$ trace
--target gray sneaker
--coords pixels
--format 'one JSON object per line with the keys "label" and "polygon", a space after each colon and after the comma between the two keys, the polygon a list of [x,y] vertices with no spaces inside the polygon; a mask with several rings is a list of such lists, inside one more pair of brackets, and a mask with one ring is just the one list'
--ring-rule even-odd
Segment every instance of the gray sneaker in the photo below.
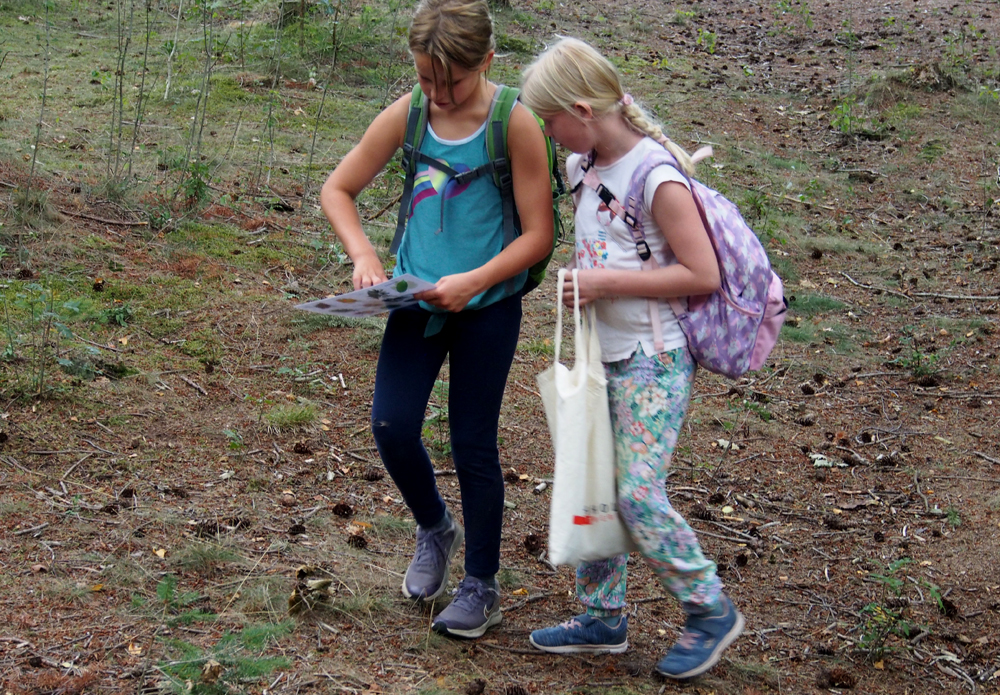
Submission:
{"label": "gray sneaker", "polygon": [[406,572],[402,585],[402,592],[405,597],[425,601],[431,601],[439,597],[445,590],[449,574],[449,564],[464,540],[464,530],[449,514],[450,526],[443,531],[435,532],[426,530],[418,526],[417,531],[417,545],[415,554]]}
{"label": "gray sneaker", "polygon": [[498,590],[473,577],[466,576],[460,583],[455,596],[450,604],[434,620],[432,627],[437,633],[466,638],[476,638],[482,636],[488,628],[501,622],[500,599]]}

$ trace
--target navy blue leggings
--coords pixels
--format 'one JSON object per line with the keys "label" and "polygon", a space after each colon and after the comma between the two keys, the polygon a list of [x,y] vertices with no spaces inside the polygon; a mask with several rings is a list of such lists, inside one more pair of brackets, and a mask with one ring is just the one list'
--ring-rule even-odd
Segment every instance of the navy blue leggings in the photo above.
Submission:
{"label": "navy blue leggings", "polygon": [[448,411],[452,454],[461,493],[466,540],[466,574],[481,578],[491,577],[498,571],[504,492],[497,444],[498,424],[503,393],[518,339],[522,314],[520,295],[512,296],[481,309],[450,314],[439,334],[425,338],[423,333],[431,313],[416,306],[390,312],[379,356],[372,414],[372,430],[381,459],[420,526],[432,527],[443,519],[446,507],[437,488],[433,467],[421,438],[425,413],[430,394],[447,355],[450,366]]}

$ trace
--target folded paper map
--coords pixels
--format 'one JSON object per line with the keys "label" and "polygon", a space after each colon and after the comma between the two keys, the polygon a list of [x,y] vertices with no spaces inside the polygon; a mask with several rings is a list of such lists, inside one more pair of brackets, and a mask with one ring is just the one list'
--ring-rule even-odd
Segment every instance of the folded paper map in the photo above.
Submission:
{"label": "folded paper map", "polygon": [[365,317],[389,311],[393,309],[412,305],[418,302],[413,295],[433,288],[435,284],[427,282],[409,274],[405,274],[367,288],[296,305],[295,308],[323,314],[353,317]]}

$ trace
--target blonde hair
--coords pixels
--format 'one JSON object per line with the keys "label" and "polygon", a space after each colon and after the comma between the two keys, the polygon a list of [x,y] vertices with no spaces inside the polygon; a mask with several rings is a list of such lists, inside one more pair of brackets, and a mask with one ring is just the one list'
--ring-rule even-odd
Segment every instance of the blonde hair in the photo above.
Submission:
{"label": "blonde hair", "polygon": [[422,53],[441,63],[444,72],[445,82],[450,95],[453,85],[451,66],[455,65],[468,70],[472,70],[481,66],[491,51],[495,50],[492,20],[486,0],[423,0],[416,9],[409,30],[409,46],[411,53]]}
{"label": "blonde hair", "polygon": [[661,126],[639,105],[627,99],[615,66],[589,44],[575,38],[561,38],[558,42],[539,55],[524,72],[521,100],[536,113],[543,117],[566,111],[574,113],[574,105],[579,102],[587,103],[598,118],[618,113],[633,129],[658,141],[673,155],[688,177],[694,174],[694,164],[686,151],[664,135]]}

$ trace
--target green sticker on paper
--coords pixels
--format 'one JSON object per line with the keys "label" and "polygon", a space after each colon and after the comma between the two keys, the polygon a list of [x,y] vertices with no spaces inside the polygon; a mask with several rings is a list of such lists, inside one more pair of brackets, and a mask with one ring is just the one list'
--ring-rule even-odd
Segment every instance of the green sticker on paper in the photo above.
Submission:
{"label": "green sticker on paper", "polygon": [[394,286],[398,292],[403,292],[408,288],[408,284],[405,280],[401,280]]}

